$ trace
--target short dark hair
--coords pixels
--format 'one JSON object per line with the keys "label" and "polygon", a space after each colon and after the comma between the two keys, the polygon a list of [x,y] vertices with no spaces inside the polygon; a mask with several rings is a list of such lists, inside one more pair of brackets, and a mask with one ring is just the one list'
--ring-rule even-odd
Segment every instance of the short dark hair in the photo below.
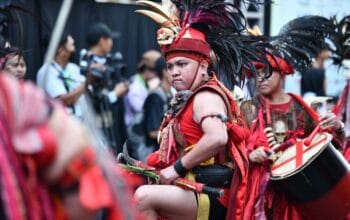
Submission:
{"label": "short dark hair", "polygon": [[23,52],[20,48],[19,48],[15,46],[10,46],[12,47],[1,48],[0,51],[0,58],[2,58],[2,60],[0,62],[0,70],[2,70],[4,69],[9,58],[18,55],[20,59],[22,56],[24,59]]}
{"label": "short dark hair", "polygon": [[155,68],[154,68],[156,73],[160,80],[161,79],[162,81],[163,75],[163,71],[166,67],[166,63],[164,58],[161,55],[160,59],[159,57],[155,64]]}
{"label": "short dark hair", "polygon": [[111,30],[106,24],[102,23],[95,23],[97,24],[93,24],[88,30],[87,34],[86,39],[88,46],[89,47],[96,45],[101,38],[111,38],[112,34],[112,32]]}
{"label": "short dark hair", "polygon": [[[64,47],[68,40],[68,36],[71,36],[71,34],[65,31],[64,31],[61,36],[59,43],[58,42],[56,53],[57,53],[59,48]],[[42,42],[43,48],[43,49],[47,50],[52,36],[51,34],[45,34],[43,38],[43,44]]]}
{"label": "short dark hair", "polygon": [[59,49],[60,48],[65,46],[68,40],[68,36],[69,36],[71,35],[67,33],[63,33],[63,34],[60,40],[57,48]]}
{"label": "short dark hair", "polygon": [[325,42],[321,42],[319,43],[317,48],[315,48],[316,52],[317,52],[316,57],[320,56],[323,51],[332,51],[329,45]]}

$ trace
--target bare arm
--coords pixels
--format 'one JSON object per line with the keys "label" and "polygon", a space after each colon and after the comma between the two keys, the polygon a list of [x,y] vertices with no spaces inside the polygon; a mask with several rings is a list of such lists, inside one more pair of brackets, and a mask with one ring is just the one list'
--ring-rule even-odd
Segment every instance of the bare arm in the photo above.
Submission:
{"label": "bare arm", "polygon": [[[187,169],[190,169],[196,166],[214,156],[223,149],[226,145],[228,138],[226,124],[222,122],[219,118],[215,117],[208,117],[203,120],[201,127],[204,134],[193,149],[182,157],[181,160],[182,165]],[[206,91],[197,94],[194,101],[193,112],[194,112],[193,117],[198,124],[202,118],[210,114],[222,114],[227,115],[227,111],[224,102],[219,95]],[[174,166],[170,166],[160,171],[160,182],[163,184],[170,184],[180,176],[175,170]]]}
{"label": "bare arm", "polygon": [[[215,117],[208,117],[203,120],[201,126],[204,134],[193,149],[184,156],[181,160],[183,165],[188,169],[190,169],[196,166],[215,155],[225,147],[228,139],[226,124],[222,122],[219,118]],[[205,91],[196,95],[194,102],[194,113],[193,117],[198,124],[203,117],[213,113],[227,115],[226,107],[224,102],[220,96],[211,92]]]}

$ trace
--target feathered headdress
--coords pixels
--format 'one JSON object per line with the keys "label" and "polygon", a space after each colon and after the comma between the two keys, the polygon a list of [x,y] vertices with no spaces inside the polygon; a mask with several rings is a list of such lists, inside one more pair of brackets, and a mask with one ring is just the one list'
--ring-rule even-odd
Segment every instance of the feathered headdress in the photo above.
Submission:
{"label": "feathered headdress", "polygon": [[336,47],[336,52],[337,56],[333,58],[335,64],[341,64],[344,59],[350,59],[350,15],[348,15],[341,19],[339,23],[334,19],[337,34],[338,34],[337,38]]}
{"label": "feathered headdress", "polygon": [[327,39],[333,41],[336,36],[333,23],[331,20],[321,16],[303,16],[290,21],[285,25],[282,28],[280,32],[277,36],[272,37],[270,41],[274,48],[272,52],[274,55],[281,58],[294,67],[297,71],[304,72],[308,68],[310,68],[313,60],[318,54],[321,46],[331,48],[327,46]]}
{"label": "feathered headdress", "polygon": [[[147,15],[158,23],[161,27],[157,33],[157,40],[166,59],[176,56],[181,55],[196,59],[202,59],[211,60],[210,51],[213,51],[217,61],[218,71],[218,78],[227,80],[224,84],[231,85],[236,84],[243,80],[245,71],[247,69],[254,73],[257,73],[252,61],[257,60],[269,66],[266,57],[260,55],[265,54],[270,45],[260,37],[253,37],[242,34],[245,29],[246,21],[237,4],[233,4],[223,0],[171,0],[176,8],[176,12],[170,13],[157,4],[149,1],[142,0],[137,2],[148,7],[152,10],[137,10],[137,12]],[[259,0],[249,2],[260,4]]]}

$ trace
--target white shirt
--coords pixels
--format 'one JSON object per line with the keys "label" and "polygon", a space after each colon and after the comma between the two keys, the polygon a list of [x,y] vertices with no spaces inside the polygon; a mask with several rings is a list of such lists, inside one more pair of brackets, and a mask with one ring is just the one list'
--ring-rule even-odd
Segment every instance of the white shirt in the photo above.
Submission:
{"label": "white shirt", "polygon": [[[71,92],[81,85],[85,81],[85,77],[80,73],[80,67],[73,63],[68,63],[64,69],[59,65],[55,62],[45,64],[38,70],[36,81],[38,86],[44,90],[46,94],[53,98],[56,98],[69,92]],[[75,115],[81,118],[82,114],[82,106],[85,101],[83,94],[74,105]],[[71,113],[73,112],[72,108],[67,107],[67,111]],[[64,81],[66,81],[67,89],[64,82]],[[47,72],[46,77],[45,72]]]}

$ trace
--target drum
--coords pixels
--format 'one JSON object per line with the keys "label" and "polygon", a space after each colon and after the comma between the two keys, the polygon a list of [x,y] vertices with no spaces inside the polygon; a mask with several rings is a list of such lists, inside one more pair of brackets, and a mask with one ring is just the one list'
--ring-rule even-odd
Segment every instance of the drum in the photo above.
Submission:
{"label": "drum", "polygon": [[287,197],[293,201],[300,212],[311,219],[339,219],[350,212],[350,169],[349,165],[340,152],[337,151],[331,143],[332,137],[329,133],[317,133],[308,147],[303,144],[304,140],[299,141],[294,145],[284,151],[281,156],[275,161],[271,167],[271,179],[275,184],[275,186],[280,188],[286,193]]}

